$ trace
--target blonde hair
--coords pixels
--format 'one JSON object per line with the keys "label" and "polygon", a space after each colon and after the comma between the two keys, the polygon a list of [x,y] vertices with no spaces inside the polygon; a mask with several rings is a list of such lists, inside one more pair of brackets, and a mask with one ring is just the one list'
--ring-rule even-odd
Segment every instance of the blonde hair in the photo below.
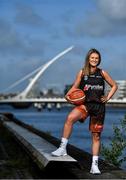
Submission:
{"label": "blonde hair", "polygon": [[89,50],[87,54],[85,59],[85,63],[83,69],[82,68],[83,75],[88,75],[86,76],[90,75],[90,68],[89,59],[91,54],[94,53],[98,54],[99,56],[99,62],[97,66],[100,64],[101,60],[101,55],[99,51],[93,48]]}

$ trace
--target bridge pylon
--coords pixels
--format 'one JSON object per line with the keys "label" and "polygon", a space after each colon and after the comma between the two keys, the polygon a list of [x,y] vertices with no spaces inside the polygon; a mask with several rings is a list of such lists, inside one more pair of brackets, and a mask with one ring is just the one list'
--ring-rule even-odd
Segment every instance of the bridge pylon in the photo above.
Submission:
{"label": "bridge pylon", "polygon": [[30,91],[33,87],[38,79],[39,79],[49,66],[58,60],[63,56],[74,48],[74,46],[70,46],[70,47],[66,49],[57,55],[49,61],[42,66],[42,67],[31,81],[28,85],[21,93],[14,97],[14,98],[19,99],[23,99],[27,98],[28,95]]}

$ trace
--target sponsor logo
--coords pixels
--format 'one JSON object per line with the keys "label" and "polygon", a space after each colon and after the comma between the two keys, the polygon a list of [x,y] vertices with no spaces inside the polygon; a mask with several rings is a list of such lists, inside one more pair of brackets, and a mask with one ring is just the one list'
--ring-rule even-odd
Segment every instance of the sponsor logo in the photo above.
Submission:
{"label": "sponsor logo", "polygon": [[88,78],[88,76],[86,74],[84,77],[84,80],[87,80]]}
{"label": "sponsor logo", "polygon": [[90,75],[90,77],[95,77],[95,75]]}
{"label": "sponsor logo", "polygon": [[86,84],[84,87],[84,91],[86,91],[90,89],[93,90],[103,90],[103,86],[101,85],[94,85]]}
{"label": "sponsor logo", "polygon": [[102,76],[95,76],[98,78],[102,78]]}
{"label": "sponsor logo", "polygon": [[100,125],[96,124],[95,127],[96,130],[102,130],[103,129],[103,125]]}

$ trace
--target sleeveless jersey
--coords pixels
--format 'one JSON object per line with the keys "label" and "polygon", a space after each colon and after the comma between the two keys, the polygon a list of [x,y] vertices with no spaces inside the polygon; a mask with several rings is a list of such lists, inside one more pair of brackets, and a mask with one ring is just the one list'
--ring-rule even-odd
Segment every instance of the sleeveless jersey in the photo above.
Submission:
{"label": "sleeveless jersey", "polygon": [[105,85],[104,78],[102,74],[102,70],[98,68],[97,68],[96,72],[87,76],[86,75],[82,76],[81,82],[80,83],[80,87],[78,87],[84,91],[86,96],[86,100],[84,101],[89,102],[97,102],[101,103],[101,99],[100,101],[101,96],[105,95],[104,94]]}

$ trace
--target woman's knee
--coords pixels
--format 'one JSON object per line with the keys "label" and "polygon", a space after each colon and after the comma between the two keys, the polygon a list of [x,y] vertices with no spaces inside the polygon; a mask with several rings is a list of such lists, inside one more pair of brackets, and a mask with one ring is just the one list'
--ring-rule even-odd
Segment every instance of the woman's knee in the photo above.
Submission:
{"label": "woman's knee", "polygon": [[93,142],[94,141],[100,141],[101,133],[99,133],[95,132],[97,133],[92,133]]}
{"label": "woman's knee", "polygon": [[74,123],[76,118],[75,117],[73,114],[69,114],[67,117],[66,122],[68,124],[73,124]]}

